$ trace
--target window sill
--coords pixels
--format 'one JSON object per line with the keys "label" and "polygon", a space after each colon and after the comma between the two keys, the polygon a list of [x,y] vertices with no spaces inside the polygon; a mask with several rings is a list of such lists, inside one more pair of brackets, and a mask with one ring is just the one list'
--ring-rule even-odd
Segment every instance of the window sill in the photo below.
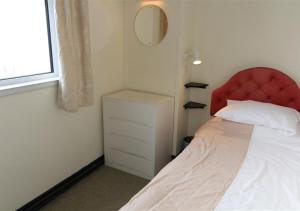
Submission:
{"label": "window sill", "polygon": [[57,77],[53,77],[51,78],[50,78],[38,80],[27,82],[10,85],[8,85],[0,86],[0,97],[15,94],[30,91],[40,89],[49,87],[54,86],[56,86],[58,83],[59,78]]}

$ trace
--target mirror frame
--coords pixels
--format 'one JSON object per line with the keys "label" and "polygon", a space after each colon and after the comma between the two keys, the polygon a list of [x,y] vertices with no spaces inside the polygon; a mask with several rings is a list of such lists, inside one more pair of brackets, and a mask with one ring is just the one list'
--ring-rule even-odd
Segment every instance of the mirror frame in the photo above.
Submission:
{"label": "mirror frame", "polygon": [[[138,10],[135,15],[134,20],[133,29],[134,27],[134,33],[136,38],[143,46],[152,47],[159,46],[157,45],[161,44],[166,37],[168,32],[169,27],[169,23],[167,13],[162,8],[157,5],[151,4],[144,6],[138,9]],[[136,21],[138,14],[144,9],[148,7],[155,7],[160,9],[164,15],[166,19],[167,24],[166,31],[164,35],[160,41],[158,43],[150,45],[143,42],[139,37],[136,30]]]}

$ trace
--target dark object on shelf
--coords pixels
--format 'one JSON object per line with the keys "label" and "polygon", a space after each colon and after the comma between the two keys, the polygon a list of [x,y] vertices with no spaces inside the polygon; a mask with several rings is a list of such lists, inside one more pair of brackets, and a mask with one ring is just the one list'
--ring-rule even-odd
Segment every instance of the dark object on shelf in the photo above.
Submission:
{"label": "dark object on shelf", "polygon": [[206,89],[208,85],[209,84],[194,82],[190,82],[184,85],[186,86],[184,87],[189,88],[199,88]]}
{"label": "dark object on shelf", "polygon": [[195,136],[187,136],[183,138],[183,149],[184,149],[190,144],[194,137]]}
{"label": "dark object on shelf", "polygon": [[183,141],[189,143],[193,140],[194,136],[187,136],[186,137],[185,136],[183,140],[185,140]]}
{"label": "dark object on shelf", "polygon": [[196,102],[191,101],[187,103],[184,105],[185,110],[186,109],[199,109],[197,108],[204,109],[206,106],[206,104],[204,104]]}

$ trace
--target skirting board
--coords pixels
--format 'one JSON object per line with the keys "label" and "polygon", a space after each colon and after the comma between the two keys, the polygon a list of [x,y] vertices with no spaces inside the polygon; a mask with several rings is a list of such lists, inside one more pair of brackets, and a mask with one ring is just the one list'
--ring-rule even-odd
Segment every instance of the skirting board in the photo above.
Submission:
{"label": "skirting board", "polygon": [[19,211],[33,211],[37,210],[41,208],[48,203],[64,192],[76,183],[88,175],[99,167],[104,164],[104,155],[102,155],[102,156],[95,160],[72,175],[48,190],[42,194],[26,204],[16,210]]}

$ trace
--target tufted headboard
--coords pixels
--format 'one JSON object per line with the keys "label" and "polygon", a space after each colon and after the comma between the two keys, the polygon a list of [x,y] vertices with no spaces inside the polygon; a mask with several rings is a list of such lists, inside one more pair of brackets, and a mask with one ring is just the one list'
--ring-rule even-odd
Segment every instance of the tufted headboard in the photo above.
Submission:
{"label": "tufted headboard", "polygon": [[211,99],[211,107],[210,111],[212,116],[218,111],[227,105],[227,99],[236,100],[253,100],[261,102],[265,102],[283,106],[288,107],[294,108],[300,112],[300,89],[295,81],[285,74],[275,69],[264,67],[256,67],[241,71],[236,74],[229,79],[224,85],[217,89],[213,91]]}

